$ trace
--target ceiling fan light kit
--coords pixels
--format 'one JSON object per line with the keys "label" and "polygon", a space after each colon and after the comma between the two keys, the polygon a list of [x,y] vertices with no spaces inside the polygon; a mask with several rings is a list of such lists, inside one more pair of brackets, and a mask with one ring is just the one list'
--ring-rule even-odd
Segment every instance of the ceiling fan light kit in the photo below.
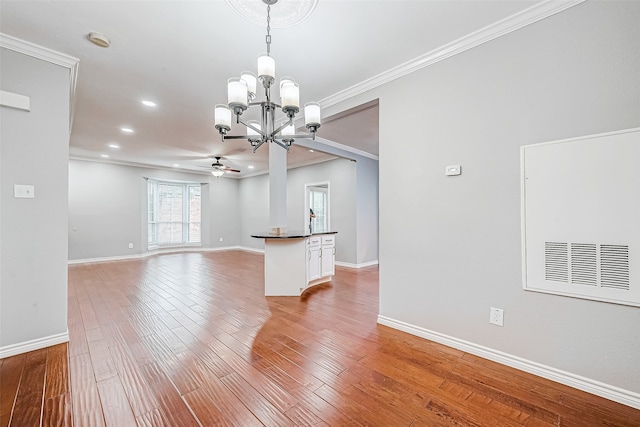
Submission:
{"label": "ceiling fan light kit", "polygon": [[[294,117],[300,111],[299,92],[299,85],[290,77],[283,77],[279,83],[281,104],[272,101],[270,91],[275,82],[275,60],[270,54],[271,37],[270,32],[270,8],[279,0],[262,0],[267,6],[267,30],[266,41],[267,51],[258,55],[258,74],[246,71],[239,77],[229,79],[227,84],[228,94],[227,104],[219,104],[215,106],[215,127],[219,132],[223,142],[227,139],[247,139],[253,148],[253,153],[266,142],[276,143],[287,151],[296,138],[307,138],[315,140],[315,135],[321,124],[321,114],[320,105],[315,102],[309,102],[304,106],[305,126],[310,134],[295,134]],[[260,105],[261,113],[261,121],[243,121],[240,117],[248,108]],[[247,135],[226,135],[231,129],[232,115],[235,115],[236,123],[244,125],[247,129]],[[258,80],[262,83],[265,95],[265,101],[255,102]],[[276,127],[276,120],[275,116],[277,109],[281,109],[286,115],[287,119]]]}
{"label": "ceiling fan light kit", "polygon": [[234,172],[238,173],[242,171],[235,169],[226,166],[221,163],[220,160],[222,157],[218,156],[215,157],[216,161],[216,162],[211,165],[212,171],[211,169],[211,173],[214,177],[218,178],[224,175],[225,172]]}

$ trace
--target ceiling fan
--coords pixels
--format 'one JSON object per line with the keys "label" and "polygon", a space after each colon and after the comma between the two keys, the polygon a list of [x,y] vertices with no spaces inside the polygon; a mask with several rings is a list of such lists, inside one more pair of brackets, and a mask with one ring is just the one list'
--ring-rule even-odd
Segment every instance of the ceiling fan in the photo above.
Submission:
{"label": "ceiling fan", "polygon": [[211,165],[211,172],[215,177],[219,177],[221,176],[226,172],[234,172],[238,173],[241,172],[240,170],[231,168],[226,166],[221,163],[220,162],[221,156],[215,156],[216,162]]}

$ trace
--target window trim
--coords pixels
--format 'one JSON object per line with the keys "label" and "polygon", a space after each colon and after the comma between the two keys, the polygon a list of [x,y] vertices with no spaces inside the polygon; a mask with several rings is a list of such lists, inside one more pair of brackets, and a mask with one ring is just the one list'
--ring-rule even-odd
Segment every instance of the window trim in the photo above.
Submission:
{"label": "window trim", "polygon": [[[147,249],[152,250],[178,248],[190,248],[202,246],[202,197],[203,186],[201,182],[180,181],[166,180],[150,178],[145,178],[147,181],[146,202],[147,210],[146,220],[147,228]],[[158,221],[159,201],[159,185],[182,186],[182,221]],[[182,224],[182,242],[162,243],[158,243],[158,226],[161,224],[173,224],[171,223]],[[190,207],[190,189],[195,187],[200,189],[200,221],[191,221],[189,209]],[[189,232],[191,224],[199,224],[200,228],[200,237],[198,242],[189,242]],[[154,199],[150,201],[151,193],[150,188],[154,188]],[[155,236],[155,241],[152,241],[152,236]],[[153,203],[153,208],[151,209],[151,203]]]}

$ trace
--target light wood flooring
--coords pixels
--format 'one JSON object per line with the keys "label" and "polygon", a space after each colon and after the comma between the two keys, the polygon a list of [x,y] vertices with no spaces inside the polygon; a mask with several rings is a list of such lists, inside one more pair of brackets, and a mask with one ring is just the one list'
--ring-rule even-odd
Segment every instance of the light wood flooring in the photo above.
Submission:
{"label": "light wood flooring", "polygon": [[378,267],[357,270],[338,268],[332,285],[322,285],[300,297],[264,297],[262,255],[238,251],[224,252],[167,254],[136,260],[78,265],[69,267],[69,343],[0,360],[0,426],[64,426],[278,426],[640,426],[640,411],[377,324],[378,302]]}

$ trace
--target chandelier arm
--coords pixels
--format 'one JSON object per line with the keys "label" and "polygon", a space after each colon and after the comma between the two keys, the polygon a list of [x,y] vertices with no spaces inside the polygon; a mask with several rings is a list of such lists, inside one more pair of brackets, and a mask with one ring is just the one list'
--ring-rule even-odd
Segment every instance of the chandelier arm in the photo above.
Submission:
{"label": "chandelier arm", "polygon": [[252,142],[253,149],[253,153],[255,153],[258,148],[267,141],[263,139],[264,140],[262,140],[258,142]]}
{"label": "chandelier arm", "polygon": [[[262,135],[263,139],[267,137],[267,134],[263,131],[262,130],[255,127],[254,126],[239,119],[239,116],[238,118],[238,122],[249,128],[261,135]],[[229,136],[226,137],[229,138]],[[245,138],[246,140],[246,135]]]}
{"label": "chandelier arm", "polygon": [[282,142],[274,138],[273,141],[273,142],[277,144],[281,147],[288,151],[290,150],[290,144],[288,144],[284,142]]}
{"label": "chandelier arm", "polygon": [[246,135],[226,135],[225,134],[224,139],[248,139],[248,136]]}
{"label": "chandelier arm", "polygon": [[294,135],[287,135],[287,139],[311,139],[315,140],[315,134],[298,134]]}
{"label": "chandelier arm", "polygon": [[275,135],[279,133],[281,131],[288,126],[293,125],[293,120],[291,119],[289,119],[289,121],[284,123],[278,128],[274,130],[272,134]]}

